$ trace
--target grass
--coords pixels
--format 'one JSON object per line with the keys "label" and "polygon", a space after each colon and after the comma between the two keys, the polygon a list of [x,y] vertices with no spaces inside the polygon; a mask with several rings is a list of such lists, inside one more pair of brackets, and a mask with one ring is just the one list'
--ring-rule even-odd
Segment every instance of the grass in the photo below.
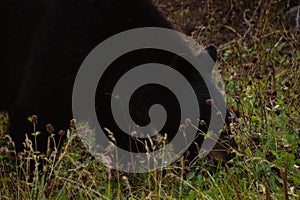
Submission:
{"label": "grass", "polygon": [[[219,57],[218,66],[225,84],[228,102],[236,114],[234,122],[230,125],[238,147],[237,156],[226,165],[220,163],[216,165],[208,157],[188,165],[181,159],[162,170],[140,174],[132,174],[116,171],[96,160],[86,151],[82,148],[75,131],[71,126],[67,134],[67,139],[60,153],[53,151],[43,155],[36,152],[33,144],[26,140],[27,150],[17,156],[14,150],[13,145],[8,136],[3,136],[0,142],[0,199],[300,199],[300,65],[300,32],[287,30],[284,25],[284,11],[286,7],[286,1],[259,1],[247,2],[235,0],[217,1],[208,1],[204,4],[200,1],[185,1],[175,0],[171,2],[160,0],[159,6],[175,25],[176,28],[190,34],[197,40],[203,44],[214,43],[219,46]],[[109,163],[109,158],[113,153],[112,147],[103,150],[103,158]],[[35,163],[35,170],[29,170],[30,162]],[[43,163],[43,169],[39,169],[38,163]]]}

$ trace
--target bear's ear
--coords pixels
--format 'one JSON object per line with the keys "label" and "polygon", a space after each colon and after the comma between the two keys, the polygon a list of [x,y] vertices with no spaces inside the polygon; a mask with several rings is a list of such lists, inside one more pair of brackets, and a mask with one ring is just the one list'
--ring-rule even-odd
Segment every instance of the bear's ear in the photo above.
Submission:
{"label": "bear's ear", "polygon": [[207,45],[209,46],[205,47],[205,51],[209,54],[213,61],[216,62],[217,60],[217,50],[216,46],[211,44],[212,45]]}
{"label": "bear's ear", "polygon": [[209,45],[204,49],[196,56],[199,61],[201,62],[206,61],[205,70],[210,74],[211,74],[214,67],[215,63],[217,59],[217,49],[215,45]]}

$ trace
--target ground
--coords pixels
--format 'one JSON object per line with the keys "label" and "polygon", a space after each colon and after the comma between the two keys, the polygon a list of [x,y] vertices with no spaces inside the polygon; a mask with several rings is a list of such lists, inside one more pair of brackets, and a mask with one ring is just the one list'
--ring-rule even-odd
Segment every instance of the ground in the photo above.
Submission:
{"label": "ground", "polygon": [[[299,199],[300,191],[300,174],[299,170],[300,162],[300,123],[300,92],[299,88],[300,82],[300,32],[286,29],[285,20],[285,13],[289,8],[289,1],[247,1],[233,0],[219,1],[177,0],[171,1],[160,0],[156,1],[163,13],[165,13],[177,29],[193,37],[204,45],[215,43],[219,50],[219,60],[217,64],[225,84],[228,103],[232,106],[232,110],[236,112],[235,121],[231,126],[235,140],[238,144],[237,155],[227,166],[215,165],[208,158],[189,166],[179,161],[163,170],[140,174],[128,174],[119,172],[106,167],[91,159],[87,152],[79,151],[78,145],[72,146],[76,140],[69,132],[69,139],[63,155],[58,155],[54,153],[47,155],[44,161],[48,163],[42,173],[26,172],[26,158],[38,159],[29,152],[20,156],[23,160],[22,165],[16,170],[12,167],[14,154],[7,154],[7,148],[1,148],[1,196],[8,198],[53,198],[68,199],[72,198],[91,199],[97,198],[106,199],[280,199]],[[22,174],[32,174],[37,178],[32,181],[19,182],[18,177]],[[111,156],[112,147],[105,152],[105,156]],[[110,157],[104,157],[108,162]],[[87,132],[93,132],[87,128]]]}

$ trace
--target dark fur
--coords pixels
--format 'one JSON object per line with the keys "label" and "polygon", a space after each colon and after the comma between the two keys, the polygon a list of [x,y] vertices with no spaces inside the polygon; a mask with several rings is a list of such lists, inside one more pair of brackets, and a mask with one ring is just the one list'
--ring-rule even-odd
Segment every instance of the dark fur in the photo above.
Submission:
{"label": "dark fur", "polygon": [[[122,31],[140,27],[157,27],[172,28],[169,23],[157,10],[149,0],[27,0],[23,1],[11,0],[3,0],[1,9],[9,23],[4,23],[4,34],[1,38],[1,50],[0,85],[1,96],[0,101],[0,110],[8,111],[11,119],[10,132],[13,139],[16,143],[17,151],[21,150],[25,137],[24,133],[32,133],[32,125],[25,118],[34,114],[39,116],[38,129],[43,132],[38,138],[39,150],[45,151],[47,136],[45,129],[46,124],[52,123],[56,131],[68,128],[69,122],[72,117],[71,102],[73,83],[81,63],[93,48],[107,38]],[[207,50],[215,61],[216,51],[211,48]],[[195,155],[195,148],[192,148],[193,156]],[[129,141],[125,139],[125,144]]]}

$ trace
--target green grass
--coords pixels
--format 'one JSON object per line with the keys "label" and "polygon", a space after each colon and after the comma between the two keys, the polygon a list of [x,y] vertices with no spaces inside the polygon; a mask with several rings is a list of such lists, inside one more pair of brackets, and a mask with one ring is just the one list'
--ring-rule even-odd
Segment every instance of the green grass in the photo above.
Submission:
{"label": "green grass", "polygon": [[[114,170],[93,159],[82,147],[73,128],[66,133],[68,138],[61,152],[50,151],[45,155],[38,154],[33,147],[18,155],[14,152],[12,144],[8,136],[3,137],[0,142],[0,199],[243,199],[300,199],[300,55],[300,32],[290,32],[283,27],[284,19],[277,16],[284,16],[285,1],[255,1],[251,3],[235,0],[222,2],[222,6],[216,1],[210,1],[203,7],[197,5],[197,0],[180,4],[180,0],[176,0],[171,3],[161,2],[160,6],[169,17],[176,27],[184,31],[187,27],[188,22],[195,17],[199,21],[193,24],[192,36],[197,40],[203,43],[216,43],[219,47],[219,60],[217,64],[225,84],[228,102],[236,113],[235,122],[230,125],[238,146],[236,157],[228,163],[229,167],[221,164],[217,165],[207,158],[200,160],[189,166],[181,159],[162,170],[140,174],[130,174]],[[29,160],[38,163],[43,163],[43,169],[33,171],[29,170]],[[251,9],[247,14],[249,21],[253,26],[249,26],[241,16],[246,9]],[[103,151],[103,159],[113,154],[113,148],[108,148]]]}

